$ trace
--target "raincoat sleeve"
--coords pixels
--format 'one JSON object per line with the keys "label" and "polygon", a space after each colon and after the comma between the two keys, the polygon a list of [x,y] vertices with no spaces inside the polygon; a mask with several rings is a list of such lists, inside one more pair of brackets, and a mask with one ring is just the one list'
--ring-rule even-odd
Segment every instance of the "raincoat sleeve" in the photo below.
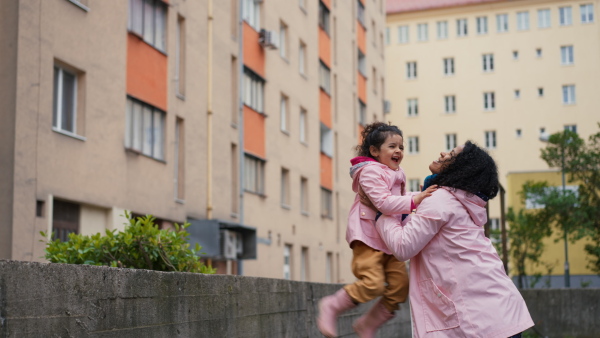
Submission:
{"label": "raincoat sleeve", "polygon": [[381,216],[376,223],[376,227],[382,239],[396,258],[401,261],[405,261],[417,255],[431,240],[440,230],[447,221],[439,207],[443,203],[442,194],[434,193],[432,196],[424,200],[419,207],[416,214],[411,215],[410,219],[403,227],[395,217]]}
{"label": "raincoat sleeve", "polygon": [[411,214],[411,207],[412,195],[404,196],[397,196],[392,194],[387,184],[387,179],[382,169],[376,166],[368,166],[362,170],[359,179],[359,183],[363,191],[369,198],[372,203],[381,213],[386,215],[403,214]]}

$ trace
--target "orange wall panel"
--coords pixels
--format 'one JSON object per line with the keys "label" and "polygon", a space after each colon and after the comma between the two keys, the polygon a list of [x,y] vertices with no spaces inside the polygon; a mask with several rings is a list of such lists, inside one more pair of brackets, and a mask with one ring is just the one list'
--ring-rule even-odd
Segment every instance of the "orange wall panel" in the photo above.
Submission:
{"label": "orange wall panel", "polygon": [[366,89],[367,81],[366,77],[359,71],[357,71],[358,85],[358,96],[366,105],[367,101],[367,93]]}
{"label": "orange wall panel", "polygon": [[357,41],[358,47],[366,56],[366,30],[361,23],[357,20],[356,22],[357,28]]}
{"label": "orange wall panel", "polygon": [[319,28],[319,57],[330,69],[331,67],[331,40],[330,38],[325,31],[321,28]]}
{"label": "orange wall panel", "polygon": [[322,153],[320,155],[320,182],[321,186],[330,190],[333,190],[333,159]]}
{"label": "orange wall panel", "polygon": [[128,34],[127,49],[126,89],[128,94],[149,104],[165,111],[167,110],[167,56],[146,43],[136,35],[132,34]]}
{"label": "orange wall panel", "polygon": [[265,115],[261,114],[246,106],[243,107],[244,114],[244,150],[252,154],[262,158],[266,158],[265,139]]}
{"label": "orange wall panel", "polygon": [[248,67],[261,76],[265,79],[265,52],[263,47],[259,43],[259,33],[252,28],[251,26],[244,22],[243,27],[243,53],[244,51],[243,59],[244,65]]}
{"label": "orange wall panel", "polygon": [[319,104],[320,110],[319,108],[320,122],[324,123],[328,128],[332,128],[331,105],[331,97],[321,89],[319,91]]}

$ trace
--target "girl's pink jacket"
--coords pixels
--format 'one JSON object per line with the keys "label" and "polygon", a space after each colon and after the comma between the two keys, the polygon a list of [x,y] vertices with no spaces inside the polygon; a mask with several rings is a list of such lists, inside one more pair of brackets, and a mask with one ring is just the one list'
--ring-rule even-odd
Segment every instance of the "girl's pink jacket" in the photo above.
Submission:
{"label": "girl's pink jacket", "polygon": [[460,337],[505,338],[519,333],[534,325],[522,296],[504,271],[502,263],[490,240],[484,236],[483,226],[487,220],[484,200],[461,190],[440,188],[420,204],[417,210],[403,226],[393,217],[381,216],[377,222],[377,230],[394,255],[401,261],[410,260],[410,299],[415,337]]}
{"label": "girl's pink jacket", "polygon": [[383,252],[390,255],[392,254],[377,232],[375,225],[375,220],[376,212],[365,206],[360,201],[360,197],[358,193],[360,186],[370,199],[376,208],[384,214],[410,214],[411,210],[411,206],[412,196],[400,196],[405,194],[405,184],[406,178],[402,169],[396,171],[381,163],[374,161],[364,161],[354,165],[351,169],[351,176],[353,180],[352,188],[356,195],[349,213],[346,236],[346,240],[350,244],[354,241],[360,241],[372,248]]}

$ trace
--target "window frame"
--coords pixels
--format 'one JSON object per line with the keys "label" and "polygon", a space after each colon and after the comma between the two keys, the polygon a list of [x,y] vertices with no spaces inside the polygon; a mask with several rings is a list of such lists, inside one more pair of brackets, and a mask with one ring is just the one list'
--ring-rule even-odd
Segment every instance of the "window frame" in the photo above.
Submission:
{"label": "window frame", "polygon": [[243,104],[248,107],[261,114],[264,114],[264,86],[266,81],[259,75],[249,68],[244,65],[243,77],[244,75],[244,87]]}
{"label": "window frame", "polygon": [[[53,118],[52,129],[55,131],[84,140],[85,139],[77,134],[78,130],[77,131],[78,106],[79,74],[58,64],[54,64],[53,87]],[[73,78],[72,87],[72,94],[70,98],[71,112],[65,112],[65,100],[64,90],[65,82],[64,77],[66,73]],[[65,115],[69,115],[70,127],[63,128]]]}
{"label": "window frame", "polygon": [[417,40],[420,42],[424,42],[428,41],[428,23],[420,23],[418,24],[417,25]]}
{"label": "window frame", "polygon": [[505,33],[509,31],[509,24],[508,15],[507,13],[503,13],[501,14],[496,14],[497,29],[497,33]]}
{"label": "window frame", "polygon": [[[160,109],[128,95],[127,100],[125,143],[125,149],[141,154],[159,161],[165,161],[165,146],[166,140],[165,136],[166,122],[166,112]],[[148,136],[146,117],[148,116],[147,112],[149,112],[151,117],[149,126],[152,134]],[[158,121],[163,123],[157,129],[155,123],[157,120],[156,116],[158,116]],[[149,151],[145,149],[148,139],[151,144]],[[136,127],[136,115],[138,115],[140,125]],[[135,105],[139,105],[139,114],[136,114]],[[136,144],[136,136],[140,137],[137,143],[139,143],[139,148]],[[159,129],[159,138],[155,133]],[[158,145],[158,154],[154,154]]]}
{"label": "window frame", "polygon": [[564,105],[572,105],[576,104],[576,89],[574,84],[569,84],[571,85],[563,85],[562,88],[562,101]]}
{"label": "window frame", "polygon": [[551,10],[548,8],[544,8],[542,9],[538,9],[537,14],[538,12],[538,28],[544,29],[545,28],[550,28],[551,26]]}
{"label": "window frame", "polygon": [[456,96],[454,95],[448,95],[444,96],[444,113],[447,114],[455,114],[456,112]]}
{"label": "window frame", "polygon": [[482,54],[482,60],[483,72],[488,73],[493,72],[494,70],[494,54],[492,53]]}
{"label": "window frame", "polygon": [[484,35],[488,34],[488,17],[486,16],[479,16],[481,17],[476,17],[477,33],[479,35]]}
{"label": "window frame", "polygon": [[414,155],[419,154],[419,137],[417,136],[410,136],[406,139],[408,140],[407,143],[408,147],[407,148],[407,153],[410,155]]}
{"label": "window frame", "polygon": [[454,64],[454,59],[453,57],[449,57],[447,58],[443,58],[443,67],[444,75],[449,76],[455,75]]}
{"label": "window frame", "polygon": [[329,36],[331,35],[330,28],[331,28],[330,19],[331,16],[329,8],[322,2],[324,1],[319,1],[318,23],[320,28]]}
{"label": "window frame", "polygon": [[[591,4],[584,4],[580,5],[580,15],[581,23],[584,24],[592,23],[595,21],[594,12],[594,7],[593,3],[589,3]],[[585,9],[585,14],[584,11],[584,7]]]}
{"label": "window frame", "polygon": [[[266,160],[245,151],[244,156],[244,191],[250,193],[256,194],[260,196],[265,196],[265,168]],[[252,178],[251,182],[251,176],[255,176]]]}
{"label": "window frame", "polygon": [[[166,53],[167,45],[168,9],[168,5],[161,0],[129,0],[128,4],[129,8],[128,21],[128,32],[141,38],[146,43],[163,53]],[[152,7],[152,12],[149,16],[145,11]],[[149,25],[146,21],[151,15],[152,21]],[[147,29],[152,29],[151,33],[146,32]],[[140,10],[142,14],[138,14]]]}
{"label": "window frame", "polygon": [[445,134],[445,148],[446,152],[450,152],[452,150],[457,146],[457,134],[455,133],[451,133],[449,134]]}
{"label": "window frame", "polygon": [[495,92],[491,91],[493,92],[484,92],[484,111],[494,111],[496,107],[495,102]]}
{"label": "window frame", "polygon": [[468,23],[467,18],[456,19],[457,35],[457,37],[463,37],[468,36]]}
{"label": "window frame", "polygon": [[415,61],[410,61],[406,62],[406,78],[409,79],[416,79],[417,77],[417,62]]}
{"label": "window frame", "polygon": [[521,11],[516,13],[517,21],[517,30],[520,31],[526,31],[530,29],[530,20],[529,11]]}
{"label": "window frame", "polygon": [[408,25],[400,25],[402,26],[398,26],[398,31],[397,29],[398,37],[398,44],[405,44],[410,42],[409,29],[410,29]]}
{"label": "window frame", "polygon": [[496,131],[494,130],[487,130],[489,131],[485,131],[484,138],[485,136],[485,144],[487,149],[496,149],[497,147],[497,140]]}
{"label": "window frame", "polygon": [[565,45],[567,46],[562,46],[560,47],[561,51],[561,65],[573,65],[574,63],[574,49],[573,45]]}
{"label": "window frame", "polygon": [[321,187],[321,216],[322,218],[333,219],[333,194],[332,190],[329,189],[322,186]]}
{"label": "window frame", "polygon": [[441,20],[443,21],[438,21],[436,22],[437,32],[437,39],[439,40],[443,40],[448,39],[448,21],[446,20]]}
{"label": "window frame", "polygon": [[559,12],[559,26],[569,26],[573,24],[572,11],[572,6],[563,6],[558,8]]}
{"label": "window frame", "polygon": [[419,115],[418,108],[418,98],[408,98],[407,101],[407,117],[416,117]]}

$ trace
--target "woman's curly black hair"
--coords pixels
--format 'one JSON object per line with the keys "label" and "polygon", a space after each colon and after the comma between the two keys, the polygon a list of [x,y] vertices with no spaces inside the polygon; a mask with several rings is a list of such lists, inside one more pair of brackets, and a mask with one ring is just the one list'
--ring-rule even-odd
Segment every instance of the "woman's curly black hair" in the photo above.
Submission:
{"label": "woman's curly black hair", "polygon": [[367,125],[361,133],[362,141],[357,147],[356,145],[356,151],[358,156],[364,156],[373,158],[370,152],[370,147],[375,146],[378,150],[389,135],[395,134],[399,135],[403,137],[402,131],[398,127],[393,125],[380,122],[374,122],[374,123]]}
{"label": "woman's curly black hair", "polygon": [[491,199],[497,195],[499,182],[498,179],[498,170],[495,162],[492,158],[486,151],[470,141],[466,141],[463,150],[451,159],[448,165],[432,180],[432,184],[460,189],[472,194],[482,193]]}

